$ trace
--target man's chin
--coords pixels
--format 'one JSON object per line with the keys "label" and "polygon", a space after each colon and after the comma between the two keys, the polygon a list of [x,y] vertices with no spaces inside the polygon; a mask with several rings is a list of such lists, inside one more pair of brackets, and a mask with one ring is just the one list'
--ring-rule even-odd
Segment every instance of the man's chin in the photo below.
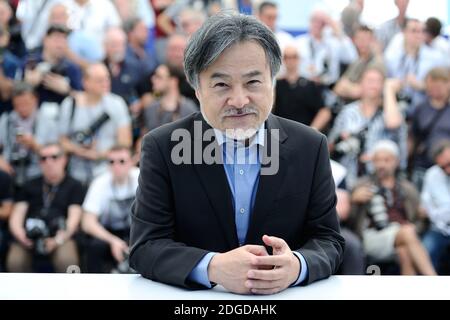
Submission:
{"label": "man's chin", "polygon": [[249,127],[251,128],[229,128],[225,129],[225,134],[228,138],[239,141],[243,141],[253,137],[256,133],[257,132],[257,128]]}

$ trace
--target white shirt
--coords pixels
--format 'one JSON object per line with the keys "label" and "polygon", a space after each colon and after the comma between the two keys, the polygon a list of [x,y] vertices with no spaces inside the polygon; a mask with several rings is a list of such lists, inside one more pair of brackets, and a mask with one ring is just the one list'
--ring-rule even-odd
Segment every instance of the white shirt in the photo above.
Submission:
{"label": "white shirt", "polygon": [[321,41],[314,40],[308,33],[295,38],[296,45],[300,53],[300,74],[309,79],[319,76],[321,77],[324,84],[330,84],[334,83],[339,79],[340,71],[340,63],[344,63],[349,64],[357,59],[358,55],[356,50],[350,39],[346,36],[344,36],[340,39],[330,35],[324,35]]}
{"label": "white shirt", "polygon": [[[110,214],[111,204],[114,200],[126,200],[135,197],[136,191],[138,186],[139,168],[132,168],[129,173],[129,178],[126,184],[120,185],[114,184],[112,175],[109,171],[102,174],[93,180],[89,188],[83,203],[83,209],[87,212],[94,214],[98,217],[101,223],[104,224],[106,216]],[[122,212],[124,216],[129,214],[129,212]]]}
{"label": "white shirt", "polygon": [[66,0],[68,1],[67,5],[69,9],[69,25],[71,29],[78,30],[82,30],[96,37],[98,41],[102,42],[104,34],[109,27],[121,27],[121,20],[116,8],[110,0],[91,0],[82,6],[81,6],[74,0]]}
{"label": "white shirt", "polygon": [[55,4],[68,1],[66,0],[21,0],[19,3],[16,14],[17,18],[22,22],[21,34],[27,49],[30,50],[40,46],[48,28],[48,23],[50,11]]}
{"label": "white shirt", "polygon": [[446,236],[450,236],[450,177],[439,167],[436,165],[428,169],[424,178],[424,183],[421,195],[422,203],[427,212],[432,224]]}
{"label": "white shirt", "polygon": [[[408,74],[413,74],[419,81],[423,81],[430,70],[435,67],[444,67],[448,65],[445,59],[439,51],[425,45],[422,45],[416,58],[406,54],[404,45],[403,36],[398,36],[394,38],[384,54],[386,68],[389,77],[405,80]],[[412,104],[415,105],[423,100],[424,93],[413,89],[409,87],[403,89],[405,93],[409,95],[413,100]]]}

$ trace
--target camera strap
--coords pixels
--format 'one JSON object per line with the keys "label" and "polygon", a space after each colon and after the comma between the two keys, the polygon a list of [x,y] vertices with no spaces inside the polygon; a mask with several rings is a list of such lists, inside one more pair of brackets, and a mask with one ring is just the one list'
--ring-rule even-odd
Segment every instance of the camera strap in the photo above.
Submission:
{"label": "camera strap", "polygon": [[48,210],[51,206],[54,200],[59,189],[59,185],[54,186],[50,186],[46,183],[44,181],[43,185],[42,194],[43,207],[44,211],[48,216]]}

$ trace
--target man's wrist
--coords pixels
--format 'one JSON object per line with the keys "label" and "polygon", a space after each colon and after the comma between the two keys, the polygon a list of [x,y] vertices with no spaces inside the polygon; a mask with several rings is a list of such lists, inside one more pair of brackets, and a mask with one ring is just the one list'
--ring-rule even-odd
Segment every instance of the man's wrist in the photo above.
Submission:
{"label": "man's wrist", "polygon": [[222,254],[217,254],[213,256],[208,265],[207,271],[208,277],[209,280],[211,284],[215,285],[219,282],[218,281],[216,273],[219,256]]}

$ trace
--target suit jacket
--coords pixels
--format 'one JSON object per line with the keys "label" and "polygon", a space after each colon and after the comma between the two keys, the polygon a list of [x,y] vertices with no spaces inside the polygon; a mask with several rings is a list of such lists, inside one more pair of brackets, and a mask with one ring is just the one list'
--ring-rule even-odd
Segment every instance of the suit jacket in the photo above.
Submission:
{"label": "suit jacket", "polygon": [[[185,129],[191,134],[192,152],[199,141],[204,149],[210,142],[202,142],[193,121],[200,121],[201,133],[210,128],[199,112],[187,117],[149,132],[143,139],[140,168],[139,185],[132,208],[131,239],[130,266],[147,278],[157,281],[189,288],[202,288],[200,284],[193,283],[187,279],[191,271],[208,252],[225,252],[239,247],[234,217],[233,199],[224,168],[222,164],[174,164],[171,160],[172,149],[179,141],[171,141],[171,134],[176,129]],[[300,252],[306,260],[309,272],[306,283],[325,278],[336,272],[340,264],[344,246],[335,209],[336,197],[325,136],[310,128],[301,124],[275,116],[271,114],[265,124],[268,133],[265,140],[265,152],[270,155],[273,143],[279,143],[279,169],[276,175],[261,175],[245,243],[263,245],[262,238],[264,234],[283,238],[293,250]],[[279,129],[279,138],[271,143],[275,136],[271,134],[270,129]]]}

